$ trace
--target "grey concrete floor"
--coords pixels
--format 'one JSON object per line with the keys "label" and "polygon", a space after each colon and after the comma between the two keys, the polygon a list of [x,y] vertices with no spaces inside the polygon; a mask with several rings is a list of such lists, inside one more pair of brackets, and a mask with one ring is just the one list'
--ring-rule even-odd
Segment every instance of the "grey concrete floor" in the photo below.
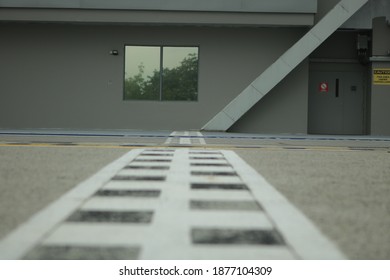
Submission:
{"label": "grey concrete floor", "polygon": [[351,151],[347,152],[286,150],[282,151],[258,151],[238,150],[238,154],[261,174],[307,216],[329,237],[334,241],[350,259],[390,259],[390,154],[385,152]]}
{"label": "grey concrete floor", "polygon": [[[390,259],[390,139],[363,140],[349,139],[330,140],[326,139],[290,139],[286,136],[282,139],[244,137],[239,138],[206,138],[206,148],[232,149],[263,176],[319,227],[321,231],[338,245],[349,259]],[[145,138],[134,132],[133,135],[108,137],[44,135],[37,136],[15,135],[0,135],[0,240],[35,213],[70,189],[137,145],[156,146],[163,145],[169,133],[159,133],[157,138],[149,134]]]}
{"label": "grey concrete floor", "polygon": [[108,149],[69,147],[0,147],[0,239],[36,212],[40,210],[80,182],[86,179],[100,169],[126,152],[126,149]]}

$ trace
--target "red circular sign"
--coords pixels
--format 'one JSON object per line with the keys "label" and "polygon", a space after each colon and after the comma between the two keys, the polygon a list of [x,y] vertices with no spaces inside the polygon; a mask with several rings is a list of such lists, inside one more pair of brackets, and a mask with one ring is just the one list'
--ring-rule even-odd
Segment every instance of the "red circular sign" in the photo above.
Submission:
{"label": "red circular sign", "polygon": [[319,85],[319,91],[322,92],[328,92],[329,90],[329,84],[326,82],[321,82]]}

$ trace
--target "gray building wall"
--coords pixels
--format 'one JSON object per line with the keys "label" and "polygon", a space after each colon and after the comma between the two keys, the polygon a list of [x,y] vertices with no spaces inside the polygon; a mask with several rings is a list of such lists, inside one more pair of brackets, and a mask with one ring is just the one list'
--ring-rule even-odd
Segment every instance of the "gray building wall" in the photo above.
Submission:
{"label": "gray building wall", "polygon": [[210,26],[210,25],[241,26],[309,26],[313,25],[314,18],[313,14],[283,13],[250,13],[228,12],[217,12],[185,11],[181,12],[175,11],[164,11],[144,10],[140,11],[132,10],[73,9],[45,9],[41,8],[31,9],[9,8],[0,8],[0,21],[17,22],[58,22],[62,23],[121,24],[154,25],[203,25]]}
{"label": "gray building wall", "polygon": [[372,54],[374,57],[383,56],[389,56],[390,54],[390,22],[387,22],[385,17],[378,17],[373,20],[373,47]]}
{"label": "gray building wall", "polygon": [[[371,134],[376,135],[390,135],[390,85],[376,85],[372,84],[371,89]],[[390,69],[390,27],[385,17],[380,17],[373,20],[373,46],[372,69],[381,68]]]}
{"label": "gray building wall", "polygon": [[255,105],[239,120],[228,130],[231,132],[266,133],[298,133],[307,134],[308,98],[308,62],[305,60],[277,86],[260,101]]}
{"label": "gray building wall", "polygon": [[[389,54],[390,46],[390,28],[389,24],[390,16],[390,5],[389,1],[381,0],[371,0],[346,23],[342,27],[349,30],[350,28],[365,31],[372,31],[372,62],[367,65],[368,69],[367,79],[368,83],[369,95],[367,98],[367,129],[370,135],[390,135],[390,86],[382,85],[374,85],[372,82],[373,68],[390,68],[390,58]],[[345,51],[347,45],[351,47],[351,43],[346,45],[342,43],[343,37],[337,39],[337,35],[331,37],[327,42],[333,41],[333,46],[324,44],[324,46],[319,48],[322,52],[313,53],[315,58],[319,54],[324,58],[324,53],[333,51],[336,58],[346,58],[351,59],[350,55],[346,56]],[[320,20],[339,0],[318,0],[318,12],[316,15],[316,21]],[[348,53],[352,54],[352,48]],[[349,33],[342,32],[344,35]]]}
{"label": "gray building wall", "polygon": [[316,22],[317,22],[327,14],[335,5],[341,1],[342,0],[318,0],[317,8],[317,12],[315,16],[315,18]]}
{"label": "gray building wall", "polygon": [[[313,14],[317,8],[317,1],[301,9],[306,0],[296,1],[298,11],[284,6],[290,13],[282,13],[281,1],[274,1],[276,14],[259,5],[251,11],[235,7],[234,13],[220,8],[221,1],[195,2],[201,6],[181,12],[156,8],[161,1],[155,1],[155,6],[139,11],[131,7],[121,7],[128,1],[69,1],[66,5],[73,5],[70,10],[64,9],[62,1],[0,1],[0,34],[2,39],[0,45],[0,128],[139,129],[199,129],[227,104],[305,33],[313,22]],[[125,44],[148,45],[199,46],[199,102],[123,101],[124,63],[124,48]],[[308,111],[308,84],[310,63],[307,59],[229,130],[236,132],[281,133],[307,133]],[[348,69],[354,66],[356,58],[356,34],[341,32],[330,37],[311,57],[318,64],[322,59],[348,62]],[[388,86],[372,86],[370,98],[366,101],[371,112],[367,117],[367,127],[371,126],[371,135],[390,135],[389,114],[390,100]],[[384,18],[373,22],[373,57],[386,57],[389,47],[389,27]],[[319,0],[317,21],[340,0]],[[376,59],[371,67],[390,67],[389,61]],[[16,9],[26,7],[27,3],[35,3],[34,9]],[[119,50],[119,56],[112,56],[108,53],[114,49]],[[335,63],[327,61],[325,68],[334,68]],[[109,10],[104,10],[105,5],[118,5]],[[134,1],[138,5],[147,5],[144,1]],[[214,9],[204,3],[215,4]]]}
{"label": "gray building wall", "polygon": [[[219,27],[194,27],[120,26],[13,23],[0,23],[0,32],[2,39],[0,46],[0,75],[1,79],[0,92],[0,128],[28,128],[147,129],[199,129],[287,49],[304,34],[305,30],[298,28],[241,28]],[[124,44],[151,45],[192,45],[200,47],[199,74],[199,102],[123,101]],[[261,119],[258,131],[284,132],[286,127],[292,127],[291,132],[305,132],[304,110],[307,105],[306,98],[307,67],[303,65],[293,73],[292,77],[273,90],[271,100],[273,107],[260,104],[262,110],[254,110],[240,126],[235,127],[234,131],[250,131],[253,127],[252,122],[257,123]],[[299,117],[288,125],[275,118],[279,111],[289,117],[299,113]],[[112,56],[108,53],[114,49],[120,50],[119,56]],[[291,106],[286,105],[292,100],[297,105]]]}
{"label": "gray building wall", "polygon": [[65,1],[61,0],[0,0],[0,7],[33,8],[51,8],[82,9],[97,9],[112,10],[110,9],[145,10],[196,11],[239,12],[250,12],[293,13],[315,13],[317,10],[317,0],[292,0],[288,1],[280,0],[264,0],[260,1],[246,0],[146,0],[112,0],[108,1],[104,0],[69,0]]}
{"label": "gray building wall", "polygon": [[[390,2],[386,0],[370,0],[355,14],[344,24],[343,24],[342,28],[349,29],[372,29],[372,19],[376,17],[382,16],[386,16],[389,21],[390,19]],[[317,22],[337,4],[341,0],[318,0],[318,11],[315,17]]]}

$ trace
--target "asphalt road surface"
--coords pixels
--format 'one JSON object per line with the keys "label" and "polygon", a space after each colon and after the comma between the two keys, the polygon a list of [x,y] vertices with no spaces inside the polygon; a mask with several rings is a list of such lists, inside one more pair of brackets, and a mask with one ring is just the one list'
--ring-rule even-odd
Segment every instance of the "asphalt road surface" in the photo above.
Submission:
{"label": "asphalt road surface", "polygon": [[[390,138],[290,135],[261,135],[188,132],[141,131],[87,132],[61,131],[0,131],[0,249],[8,247],[18,230],[23,240],[23,226],[36,227],[30,219],[37,213],[42,212],[76,187],[108,165],[124,156],[135,162],[148,161],[147,156],[154,158],[157,163],[145,171],[148,176],[165,175],[168,182],[149,182],[149,187],[162,194],[160,199],[155,201],[134,199],[122,207],[144,209],[141,216],[122,217],[121,225],[128,223],[132,225],[126,228],[137,239],[137,232],[142,226],[147,232],[157,230],[169,234],[165,219],[170,219],[180,212],[184,199],[188,199],[191,210],[185,215],[177,216],[187,227],[171,225],[179,232],[188,230],[190,237],[183,233],[183,244],[188,244],[188,250],[174,249],[176,243],[165,237],[158,238],[146,237],[139,241],[142,246],[132,247],[128,251],[118,250],[104,258],[168,258],[199,259],[204,258],[203,251],[217,259],[223,254],[228,258],[246,258],[295,259],[307,258],[390,259]],[[46,250],[51,250],[52,258],[103,258],[100,251],[87,250],[79,244],[80,240],[65,241],[61,239],[61,231],[80,230],[81,225],[74,216],[85,214],[86,225],[97,224],[96,219],[107,219],[87,216],[99,205],[107,206],[102,197],[86,197],[87,204],[83,205],[66,220],[53,221],[51,227],[34,241],[49,236],[40,246]],[[115,172],[127,172],[120,178],[114,176],[109,183],[105,181],[94,184],[104,186],[99,190],[114,191],[104,184],[120,187],[117,181],[125,176],[132,178],[142,173],[146,166],[135,165],[130,168],[128,162]],[[305,247],[312,246],[299,239],[299,235],[321,241],[325,240],[336,254],[305,254]],[[246,193],[231,189],[225,192],[199,190],[207,180],[209,188],[224,189],[242,185],[250,190]],[[60,241],[65,244],[78,244],[72,252],[53,251],[53,244]],[[260,194],[262,187],[251,181],[262,182],[263,177],[266,181],[264,189],[269,188],[272,199],[263,199]],[[186,192],[173,188],[175,180],[181,180],[194,190]],[[47,251],[32,250],[26,258],[48,258]],[[162,243],[169,243],[172,249],[172,255],[158,254]],[[158,157],[173,157],[172,166],[158,163]],[[198,225],[204,213],[213,218],[207,224]],[[117,190],[115,204],[124,200],[123,194]],[[298,223],[289,232],[288,223],[290,219]],[[291,217],[285,211],[297,209],[297,216]],[[183,166],[192,166],[196,169],[180,171]],[[106,225],[107,221],[98,220],[99,227]],[[167,196],[163,191],[172,187],[171,194]],[[144,225],[149,218],[153,221],[151,226]],[[170,200],[176,208],[166,207]],[[322,251],[321,247],[313,246],[313,250]],[[118,220],[118,214],[110,218]],[[181,171],[190,176],[179,175]],[[284,199],[280,205],[279,195]],[[214,228],[220,223],[222,229]],[[59,228],[57,234],[52,228]]]}

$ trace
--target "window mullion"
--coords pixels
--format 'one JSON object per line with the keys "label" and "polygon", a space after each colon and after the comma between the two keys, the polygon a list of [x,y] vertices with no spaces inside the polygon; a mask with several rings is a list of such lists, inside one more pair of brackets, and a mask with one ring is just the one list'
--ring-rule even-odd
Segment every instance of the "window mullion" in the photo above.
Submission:
{"label": "window mullion", "polygon": [[164,100],[162,99],[163,95],[163,65],[164,61],[163,56],[164,52],[163,54],[163,47],[160,47],[160,101]]}

